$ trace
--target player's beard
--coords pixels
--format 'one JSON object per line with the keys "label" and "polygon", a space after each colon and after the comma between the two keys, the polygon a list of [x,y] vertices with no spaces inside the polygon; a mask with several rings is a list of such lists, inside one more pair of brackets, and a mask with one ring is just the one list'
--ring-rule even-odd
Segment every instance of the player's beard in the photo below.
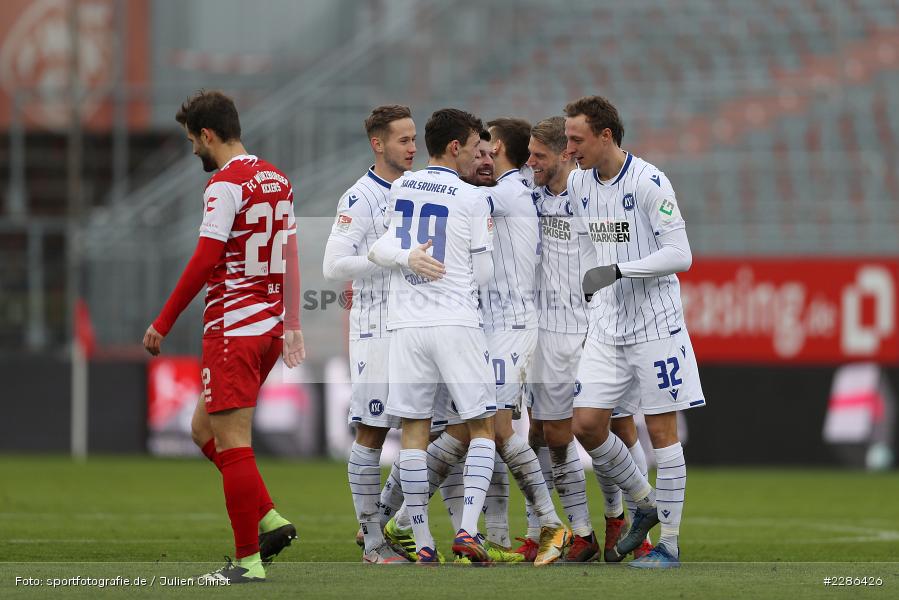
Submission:
{"label": "player's beard", "polygon": [[478,169],[473,170],[472,177],[461,177],[465,182],[475,186],[484,187],[492,187],[496,185],[496,180],[491,176],[482,176],[478,174]]}
{"label": "player's beard", "polygon": [[209,151],[202,151],[198,152],[199,159],[200,158],[205,172],[212,172],[217,170],[218,166],[208,152]]}
{"label": "player's beard", "polygon": [[534,178],[534,182],[536,185],[543,186],[547,185],[555,177],[558,172],[558,166],[552,166],[554,167],[544,168],[541,173],[535,173]]}

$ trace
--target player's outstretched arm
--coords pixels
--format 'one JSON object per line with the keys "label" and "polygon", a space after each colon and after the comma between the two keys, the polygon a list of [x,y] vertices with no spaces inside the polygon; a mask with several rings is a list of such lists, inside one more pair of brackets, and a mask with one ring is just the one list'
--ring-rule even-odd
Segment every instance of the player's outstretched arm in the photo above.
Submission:
{"label": "player's outstretched arm", "polygon": [[445,265],[426,253],[433,245],[430,239],[424,244],[410,250],[401,249],[394,243],[395,235],[392,230],[388,230],[372,247],[368,255],[369,260],[381,266],[389,268],[402,267],[407,267],[420,276],[432,280],[441,279],[445,273]]}
{"label": "player's outstretched arm", "polygon": [[160,353],[162,340],[168,333],[181,313],[199,292],[212,273],[222,254],[226,242],[203,236],[199,240],[194,253],[184,270],[176,286],[156,320],[152,324],[147,330],[143,339],[144,348],[154,357]]}
{"label": "player's outstretched arm", "polygon": [[367,256],[357,256],[355,247],[347,241],[339,238],[332,237],[327,241],[323,262],[323,274],[326,280],[333,282],[348,281],[365,277],[378,271],[379,266],[369,260]]}
{"label": "player's outstretched arm", "polygon": [[622,276],[636,278],[659,277],[689,270],[692,264],[692,254],[685,228],[681,228],[664,233],[656,238],[660,246],[658,250],[641,259],[617,264]]}
{"label": "player's outstretched arm", "polygon": [[395,268],[401,266],[408,266],[408,262],[409,250],[404,250],[397,244],[395,236],[391,228],[372,245],[368,254],[368,260],[382,267],[389,268]]}

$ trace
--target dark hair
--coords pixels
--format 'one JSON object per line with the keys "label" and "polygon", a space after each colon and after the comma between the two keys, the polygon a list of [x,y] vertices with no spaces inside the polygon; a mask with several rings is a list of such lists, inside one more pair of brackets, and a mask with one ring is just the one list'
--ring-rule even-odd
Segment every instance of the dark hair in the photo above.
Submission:
{"label": "dark hair", "polygon": [[617,145],[621,145],[624,132],[624,128],[617,110],[607,99],[601,96],[589,96],[581,98],[566,105],[564,111],[567,117],[573,117],[583,114],[594,133],[599,136],[605,128],[610,129],[613,139]]}
{"label": "dark hair", "polygon": [[565,118],[561,116],[554,116],[539,121],[531,130],[531,137],[548,147],[549,149],[558,154],[562,153],[565,149],[567,144],[567,140],[564,129],[565,122]]}
{"label": "dark hair", "polygon": [[240,141],[241,129],[238,112],[232,99],[219,91],[210,91],[200,90],[193,96],[183,103],[175,118],[178,123],[186,127],[189,132],[195,135],[199,135],[200,131],[205,128],[215,132],[223,142]]}
{"label": "dark hair", "polygon": [[457,139],[461,144],[465,144],[472,133],[480,135],[484,128],[482,121],[472,114],[462,110],[450,108],[445,108],[437,111],[432,114],[425,126],[425,141],[428,152],[431,157],[440,157],[444,155],[447,145]]}
{"label": "dark hair", "polygon": [[520,168],[527,162],[529,155],[528,145],[531,131],[531,125],[527,120],[516,118],[498,118],[488,122],[488,127],[494,130],[493,136],[503,143],[507,157],[516,168]]}
{"label": "dark hair", "polygon": [[487,141],[487,142],[491,141],[491,135],[488,130],[484,129],[480,131],[479,136],[482,141]]}
{"label": "dark hair", "polygon": [[364,122],[365,131],[369,139],[377,137],[384,137],[389,131],[390,122],[406,118],[411,118],[412,114],[409,107],[401,105],[383,105],[374,108],[369,116]]}

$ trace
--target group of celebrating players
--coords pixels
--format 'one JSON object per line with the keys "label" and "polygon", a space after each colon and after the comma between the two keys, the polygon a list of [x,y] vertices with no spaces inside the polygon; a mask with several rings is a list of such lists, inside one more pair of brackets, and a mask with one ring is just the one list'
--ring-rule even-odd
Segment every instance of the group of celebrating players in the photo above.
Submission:
{"label": "group of celebrating players", "polygon": [[[534,125],[518,118],[498,118],[487,123],[460,109],[443,109],[432,114],[424,129],[429,164],[420,171],[410,172],[416,153],[416,128],[407,106],[377,106],[364,124],[376,162],[340,199],[322,268],[328,280],[354,282],[349,334],[352,396],[349,420],[357,429],[348,464],[349,483],[360,528],[357,538],[365,563],[442,562],[428,523],[429,500],[439,487],[456,533],[451,550],[463,562],[589,562],[601,552],[587,506],[585,476],[574,438],[588,451],[605,499],[604,560],[617,563],[633,552],[635,568],[669,568],[679,566],[678,534],[687,474],[677,430],[676,411],[704,404],[695,358],[683,320],[677,273],[688,269],[693,259],[673,189],[661,170],[621,149],[623,126],[616,108],[606,99],[595,95],[568,104],[564,116],[549,117]],[[528,531],[519,548],[512,549],[507,516],[509,471],[526,499]],[[382,489],[379,457],[388,430],[402,428],[402,449]],[[647,463],[632,417],[643,412],[659,469],[655,489],[647,482]],[[531,418],[528,440],[513,431],[512,422],[524,399]],[[556,489],[568,523],[555,512],[550,490]],[[653,547],[648,531],[661,522],[660,539]]]}
{"label": "group of celebrating players", "polygon": [[[378,106],[364,123],[375,162],[341,198],[324,256],[323,273],[330,281],[353,281],[349,347],[352,382],[350,421],[356,431],[347,469],[365,563],[443,563],[428,524],[428,502],[439,487],[456,532],[451,551],[460,562],[588,562],[600,557],[599,541],[588,512],[585,475],[574,439],[589,453],[605,500],[604,560],[618,563],[632,552],[634,568],[679,567],[678,537],[687,475],[677,428],[676,411],[705,404],[690,339],[685,328],[676,273],[690,268],[692,256],[673,188],[661,170],[621,149],[624,128],[614,105],[594,95],[567,104],[564,114],[534,124],[513,117],[487,122],[459,109],[436,110],[425,125],[428,166],[412,173],[417,138],[410,108],[397,105]],[[200,578],[210,583],[264,582],[266,565],[297,536],[295,526],[277,512],[257,467],[251,444],[252,419],[258,392],[280,354],[289,368],[306,359],[299,317],[299,273],[292,187],[284,173],[246,150],[241,142],[239,116],[232,100],[219,92],[200,92],[184,103],[176,116],[207,172],[217,171],[207,183],[199,244],[164,307],[144,335],[143,345],[154,356],[180,313],[206,284],[202,366],[203,390],[192,419],[193,440],[221,473],[226,506],[234,534],[236,561]],[[526,498],[528,531],[514,550],[508,524],[509,471]],[[402,450],[382,488],[379,458],[388,430],[402,428]],[[647,463],[632,417],[643,413],[658,467],[655,489],[647,481]],[[511,426],[524,401],[531,419],[527,441]],[[557,491],[565,519],[555,511],[551,490]],[[654,547],[647,534],[659,523],[661,532]]]}

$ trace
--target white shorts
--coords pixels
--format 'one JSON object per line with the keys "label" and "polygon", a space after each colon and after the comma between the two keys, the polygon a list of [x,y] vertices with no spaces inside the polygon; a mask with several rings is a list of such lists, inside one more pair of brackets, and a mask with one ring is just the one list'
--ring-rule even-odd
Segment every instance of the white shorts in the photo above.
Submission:
{"label": "white shorts", "polygon": [[351,373],[352,394],[348,421],[352,423],[360,423],[374,427],[391,428],[399,427],[400,419],[385,413],[388,394],[388,365],[390,337],[350,340],[349,353]]}
{"label": "white shorts", "polygon": [[537,343],[538,329],[522,330],[500,331],[486,334],[496,388],[497,409],[520,409],[523,396],[523,389],[533,365],[533,356]]}
{"label": "white shorts", "polygon": [[532,419],[552,421],[572,418],[576,376],[586,334],[557,332],[540,329],[531,374],[528,383],[530,406]]}
{"label": "white shorts", "polygon": [[641,412],[649,415],[667,413],[705,405],[694,352],[686,328],[667,338],[635,344],[615,346],[601,343],[588,336],[578,369],[574,407],[615,409],[619,412],[634,414]]}
{"label": "white shorts", "polygon": [[495,412],[496,406],[493,377],[488,363],[489,357],[486,339],[482,330],[477,328],[448,325],[428,327],[402,328],[393,331],[390,344],[388,414],[411,419],[432,419],[435,407],[435,396],[439,382],[444,382],[460,417],[464,420],[483,418]]}
{"label": "white shorts", "polygon": [[460,424],[465,421],[461,418],[445,384],[440,383],[437,387],[434,404],[434,411],[431,423],[431,431],[435,433],[443,431],[447,426]]}

